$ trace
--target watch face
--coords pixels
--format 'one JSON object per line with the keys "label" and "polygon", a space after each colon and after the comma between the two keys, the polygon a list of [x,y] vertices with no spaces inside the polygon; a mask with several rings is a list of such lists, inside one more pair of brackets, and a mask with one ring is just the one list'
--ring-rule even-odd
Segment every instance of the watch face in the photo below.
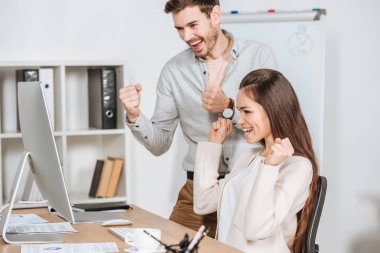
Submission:
{"label": "watch face", "polygon": [[224,118],[231,119],[233,115],[233,110],[230,108],[226,108],[223,112],[222,114]]}

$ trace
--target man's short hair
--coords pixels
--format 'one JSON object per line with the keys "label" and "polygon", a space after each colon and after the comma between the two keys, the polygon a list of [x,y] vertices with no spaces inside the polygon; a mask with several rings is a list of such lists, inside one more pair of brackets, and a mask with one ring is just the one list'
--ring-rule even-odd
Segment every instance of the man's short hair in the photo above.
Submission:
{"label": "man's short hair", "polygon": [[168,0],[166,4],[164,9],[165,13],[177,13],[183,10],[187,7],[199,6],[201,12],[206,14],[209,18],[211,13],[214,6],[219,5],[219,0]]}

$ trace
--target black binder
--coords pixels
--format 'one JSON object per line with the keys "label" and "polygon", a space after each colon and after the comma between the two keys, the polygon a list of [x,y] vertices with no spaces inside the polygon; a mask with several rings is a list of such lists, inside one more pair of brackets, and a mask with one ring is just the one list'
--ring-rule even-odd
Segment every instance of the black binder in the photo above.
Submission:
{"label": "black binder", "polygon": [[96,197],[96,194],[98,187],[101,175],[103,166],[104,165],[104,161],[102,160],[97,160],[96,163],[93,176],[91,185],[89,193],[90,198],[91,197]]}
{"label": "black binder", "polygon": [[35,81],[39,81],[39,73],[38,69],[21,69],[23,70],[18,70],[17,69],[16,74],[17,84],[18,82]]}
{"label": "black binder", "polygon": [[116,72],[114,68],[89,68],[88,71],[88,79],[89,101],[89,126],[92,127],[102,129],[116,129],[116,102],[117,104],[116,95]]}

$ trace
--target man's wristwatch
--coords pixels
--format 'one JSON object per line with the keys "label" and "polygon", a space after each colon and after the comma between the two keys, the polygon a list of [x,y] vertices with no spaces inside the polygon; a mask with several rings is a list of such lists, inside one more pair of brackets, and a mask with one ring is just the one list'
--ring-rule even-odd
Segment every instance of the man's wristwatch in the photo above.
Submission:
{"label": "man's wristwatch", "polygon": [[222,115],[223,118],[229,119],[231,120],[233,118],[235,110],[234,105],[234,100],[230,98],[228,98],[228,104],[226,104],[226,108],[223,110]]}

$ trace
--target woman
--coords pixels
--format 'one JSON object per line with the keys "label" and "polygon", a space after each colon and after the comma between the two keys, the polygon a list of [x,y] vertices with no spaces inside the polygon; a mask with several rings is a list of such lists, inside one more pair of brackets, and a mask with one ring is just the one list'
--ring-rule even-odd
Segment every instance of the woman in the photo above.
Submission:
{"label": "woman", "polygon": [[218,119],[210,130],[208,142],[198,142],[195,170],[194,189],[195,212],[202,214],[218,211],[218,220],[217,239],[244,251],[257,253],[264,252],[291,252],[296,253],[303,252],[305,235],[312,210],[317,188],[318,170],[309,132],[296,95],[288,80],[278,71],[266,69],[259,69],[251,72],[242,80],[237,97],[237,107],[240,112],[240,117],[238,121],[248,143],[262,142],[263,148],[253,148],[241,156],[227,177],[218,181],[218,166],[222,150],[222,144],[231,132],[232,122],[226,119]]}

